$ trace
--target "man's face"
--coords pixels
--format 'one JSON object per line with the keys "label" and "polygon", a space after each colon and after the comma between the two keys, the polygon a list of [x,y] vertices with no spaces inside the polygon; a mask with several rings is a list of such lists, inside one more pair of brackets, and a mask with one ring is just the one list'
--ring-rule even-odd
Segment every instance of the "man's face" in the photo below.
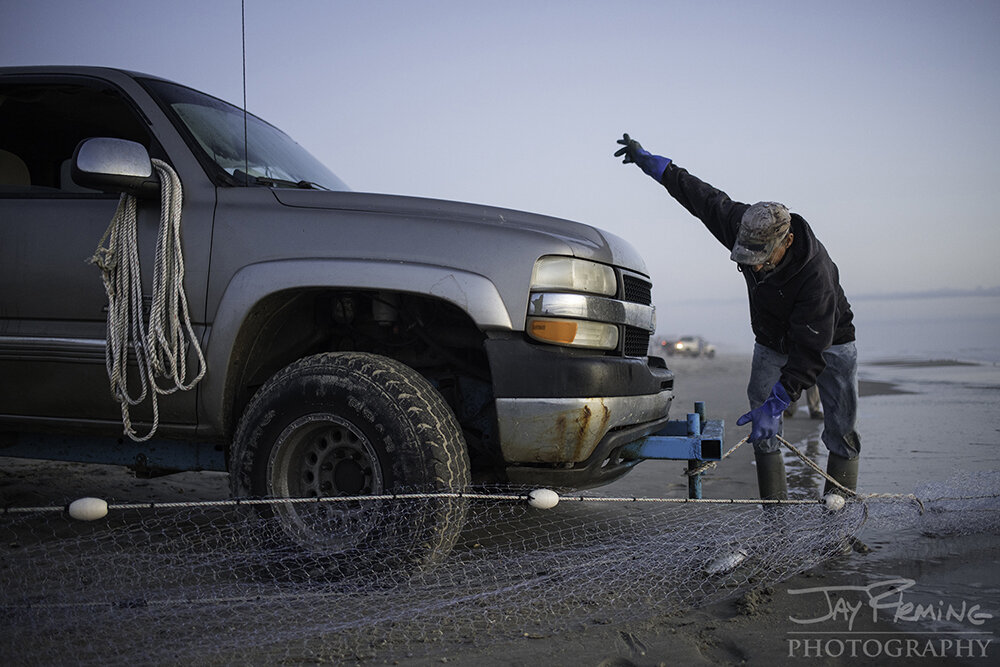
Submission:
{"label": "man's face", "polygon": [[766,271],[771,271],[779,264],[784,257],[794,238],[793,233],[789,232],[783,241],[773,250],[771,254],[765,262],[760,264],[751,266],[755,272]]}

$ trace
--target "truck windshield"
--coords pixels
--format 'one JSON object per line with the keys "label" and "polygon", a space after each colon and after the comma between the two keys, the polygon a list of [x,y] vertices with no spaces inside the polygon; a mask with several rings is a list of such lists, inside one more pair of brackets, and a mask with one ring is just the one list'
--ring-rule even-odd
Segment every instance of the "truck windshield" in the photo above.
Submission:
{"label": "truck windshield", "polygon": [[242,109],[189,88],[161,80],[143,79],[142,83],[179,122],[180,130],[188,136],[189,142],[200,155],[201,161],[228,185],[265,185],[273,187],[294,187],[349,191],[346,184],[309,153],[279,129],[250,114],[246,114],[246,138],[244,134],[244,113]]}

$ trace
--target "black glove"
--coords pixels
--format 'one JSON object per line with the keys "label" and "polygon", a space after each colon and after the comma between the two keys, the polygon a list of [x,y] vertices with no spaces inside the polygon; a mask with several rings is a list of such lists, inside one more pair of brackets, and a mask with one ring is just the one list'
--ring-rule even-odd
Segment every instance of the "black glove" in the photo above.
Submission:
{"label": "black glove", "polygon": [[615,158],[624,156],[622,164],[634,163],[638,165],[644,173],[659,181],[671,159],[652,154],[642,148],[640,143],[632,139],[626,134],[616,142],[624,147],[614,153]]}

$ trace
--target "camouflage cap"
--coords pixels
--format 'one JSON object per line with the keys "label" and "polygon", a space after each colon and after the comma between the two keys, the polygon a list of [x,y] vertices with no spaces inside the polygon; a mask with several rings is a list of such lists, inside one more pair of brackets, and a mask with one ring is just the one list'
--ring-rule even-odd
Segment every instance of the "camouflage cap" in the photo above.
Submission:
{"label": "camouflage cap", "polygon": [[739,264],[756,265],[765,263],[777,246],[787,235],[790,230],[791,218],[788,209],[782,204],[775,202],[759,202],[749,207],[744,213],[739,228],[736,243],[732,249],[731,259]]}

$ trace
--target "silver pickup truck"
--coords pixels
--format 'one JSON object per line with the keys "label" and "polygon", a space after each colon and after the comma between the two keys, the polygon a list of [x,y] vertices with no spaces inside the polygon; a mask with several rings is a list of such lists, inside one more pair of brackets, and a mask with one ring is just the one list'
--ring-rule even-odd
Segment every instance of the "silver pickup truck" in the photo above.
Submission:
{"label": "silver pickup truck", "polygon": [[[226,102],[157,77],[113,69],[82,67],[0,67],[0,454],[133,463],[173,469],[228,468],[234,495],[313,496],[376,494],[402,488],[459,488],[475,479],[578,488],[610,482],[636,463],[619,455],[624,446],[658,430],[668,419],[674,377],[659,358],[646,355],[655,326],[649,277],[640,255],[624,240],[584,224],[489,206],[351,191],[341,180],[278,129]],[[196,388],[160,397],[156,438],[137,444],[122,436],[122,409],[109,387],[106,353],[108,300],[96,268],[88,263],[125,191],[137,197],[137,254],[150,266],[160,223],[159,181],[150,159],[170,164],[182,183],[183,287],[207,372]],[[132,406],[134,424],[151,426],[150,404]]]}

